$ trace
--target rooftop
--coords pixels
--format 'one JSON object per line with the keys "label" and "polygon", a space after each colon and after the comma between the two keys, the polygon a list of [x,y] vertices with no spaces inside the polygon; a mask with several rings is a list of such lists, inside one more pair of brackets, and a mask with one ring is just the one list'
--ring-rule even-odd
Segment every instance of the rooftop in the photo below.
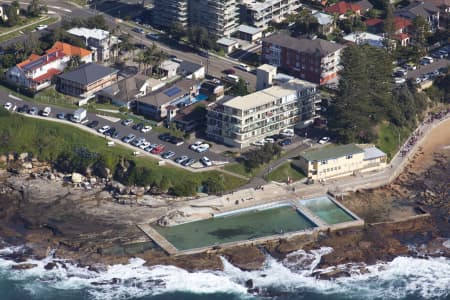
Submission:
{"label": "rooftop", "polygon": [[260,70],[270,73],[274,71],[276,72],[277,68],[276,66],[273,66],[269,64],[264,64],[260,66],[256,69],[259,70]]}
{"label": "rooftop", "polygon": [[163,70],[167,70],[178,69],[180,66],[180,64],[171,60],[165,60],[160,64],[159,68]]}
{"label": "rooftop", "polygon": [[152,105],[158,107],[169,103],[185,95],[190,93],[191,88],[197,84],[196,80],[184,79],[179,81],[167,88],[163,90],[159,90],[145,96],[139,99],[138,101],[144,103]]}
{"label": "rooftop", "polygon": [[334,4],[326,8],[325,11],[329,13],[336,13],[341,15],[347,13],[347,11],[352,11],[354,12],[359,11],[361,10],[361,6],[359,4],[349,3],[344,1],[340,1],[340,2]]}
{"label": "rooftop", "polygon": [[375,47],[379,47],[379,48],[384,46],[383,43],[384,37],[374,34],[366,32],[354,32],[343,37],[344,40],[360,45],[363,44],[367,44]]}
{"label": "rooftop", "polygon": [[104,77],[118,72],[118,70],[93,63],[87,63],[89,64],[84,64],[80,66],[76,69],[58,76],[60,78],[81,84],[82,85],[87,85],[92,83]]}
{"label": "rooftop", "polygon": [[332,15],[326,14],[319,11],[316,11],[316,12],[312,14],[317,20],[320,25],[325,25],[332,24],[334,19]]}
{"label": "rooftop", "polygon": [[216,42],[217,44],[225,46],[230,46],[234,45],[238,43],[237,41],[229,38],[224,37],[219,39]]}
{"label": "rooftop", "polygon": [[74,46],[70,44],[58,41],[56,41],[52,48],[47,51],[51,52],[49,51],[54,51],[61,50],[64,54],[72,56],[79,56],[82,58],[84,57],[92,54],[92,52],[86,49],[80,47]]}
{"label": "rooftop", "polygon": [[242,24],[237,27],[237,31],[243,32],[248,34],[253,35],[262,32],[262,29],[255,27],[250,26]]}
{"label": "rooftop", "polygon": [[92,38],[96,39],[101,40],[108,38],[110,34],[109,32],[101,29],[91,29],[83,27],[76,27],[66,31],[69,33],[78,36],[82,36],[86,38]]}
{"label": "rooftop", "polygon": [[270,103],[280,98],[285,97],[296,94],[300,90],[307,88],[316,87],[316,85],[312,83],[298,79],[294,79],[282,85],[273,86],[265,89],[245,96],[241,96],[235,97],[223,103],[223,105],[229,107],[245,111],[250,109]]}
{"label": "rooftop", "polygon": [[265,42],[273,44],[291,49],[301,52],[312,54],[318,53],[323,56],[325,56],[335,52],[345,47],[345,46],[337,43],[333,43],[319,38],[313,40],[304,38],[295,38],[283,33],[274,34],[262,40]]}
{"label": "rooftop", "polygon": [[364,150],[354,144],[347,144],[345,145],[331,146],[318,149],[319,150],[314,150],[303,153],[301,156],[302,157],[309,161],[319,161],[339,158],[344,156],[356,154],[365,152]]}
{"label": "rooftop", "polygon": [[374,146],[370,147],[364,148],[364,160],[370,160],[378,158],[385,157],[386,155],[385,153],[376,147]]}

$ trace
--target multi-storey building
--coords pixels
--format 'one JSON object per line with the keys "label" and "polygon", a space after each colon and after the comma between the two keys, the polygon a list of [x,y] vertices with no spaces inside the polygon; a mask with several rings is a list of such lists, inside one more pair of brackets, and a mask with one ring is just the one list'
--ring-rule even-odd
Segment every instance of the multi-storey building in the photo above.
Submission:
{"label": "multi-storey building", "polygon": [[207,116],[207,136],[212,140],[232,146],[242,148],[249,146],[253,142],[258,141],[269,135],[277,134],[284,129],[288,128],[292,128],[297,125],[305,126],[313,121],[315,103],[319,102],[320,98],[317,85],[298,79],[293,79],[285,83],[278,85],[244,96],[240,96],[217,102],[208,107]]}
{"label": "multi-storey building", "polygon": [[282,71],[299,78],[318,84],[325,84],[337,78],[338,73],[342,68],[340,61],[341,51],[346,46],[320,39],[295,38],[283,33],[275,34],[263,39],[262,50],[262,59],[267,63],[278,67]]}
{"label": "multi-storey building", "polygon": [[10,68],[6,73],[6,80],[16,85],[25,87],[34,91],[39,91],[51,85],[52,78],[63,71],[72,57],[76,55],[80,57],[81,62],[88,63],[92,61],[92,52],[82,48],[57,41],[52,48],[46,51],[45,54],[41,56],[34,54],[24,61]]}
{"label": "multi-storey building", "polygon": [[163,28],[169,27],[175,23],[180,23],[183,27],[192,26],[200,26],[206,28],[209,32],[218,36],[229,36],[237,28],[239,17],[239,10],[237,0],[154,0],[153,21],[156,26]]}
{"label": "multi-storey building", "polygon": [[164,28],[170,26],[175,23],[179,23],[184,27],[188,27],[188,0],[154,0],[153,15],[153,19],[154,25]]}
{"label": "multi-storey building", "polygon": [[241,3],[241,13],[244,20],[248,23],[256,27],[266,29],[269,25],[270,22],[279,22],[284,20],[287,15],[295,13],[296,10],[302,6],[299,0],[265,0],[261,1],[247,0],[243,0]]}
{"label": "multi-storey building", "polygon": [[218,36],[229,36],[237,29],[239,18],[239,9],[237,0],[190,0],[189,5],[189,21],[190,25],[195,25],[207,28],[209,32]]}

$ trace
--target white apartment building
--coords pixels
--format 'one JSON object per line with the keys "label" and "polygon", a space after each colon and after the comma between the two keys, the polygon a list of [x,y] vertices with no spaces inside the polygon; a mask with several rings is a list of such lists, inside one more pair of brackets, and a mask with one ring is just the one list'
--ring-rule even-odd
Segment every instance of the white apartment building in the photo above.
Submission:
{"label": "white apartment building", "polygon": [[253,0],[241,0],[241,10],[244,20],[251,25],[260,28],[265,29],[268,27],[270,22],[279,22],[284,20],[287,15],[295,13],[296,10],[302,6],[299,0],[265,0],[261,1]]}
{"label": "white apartment building", "polygon": [[267,136],[274,135],[287,128],[292,128],[296,125],[305,126],[313,121],[315,104],[320,101],[319,92],[316,85],[299,79],[293,79],[289,81],[245,96],[240,96],[217,102],[208,107],[207,116],[207,136],[212,140],[232,146],[240,148],[248,147],[251,143],[262,139]]}
{"label": "white apartment building", "polygon": [[203,27],[208,29],[209,32],[218,36],[225,36],[229,37],[234,31],[235,33],[239,20],[239,11],[238,0],[189,0],[189,24]]}

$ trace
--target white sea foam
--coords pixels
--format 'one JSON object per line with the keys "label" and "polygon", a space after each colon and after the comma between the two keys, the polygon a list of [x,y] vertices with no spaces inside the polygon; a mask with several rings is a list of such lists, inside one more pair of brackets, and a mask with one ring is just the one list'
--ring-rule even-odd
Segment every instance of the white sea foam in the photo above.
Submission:
{"label": "white sea foam", "polygon": [[[245,282],[251,278],[254,286],[262,292],[269,289],[284,292],[298,292],[309,291],[314,293],[347,295],[351,299],[401,299],[409,295],[419,296],[424,299],[443,298],[450,296],[450,260],[445,258],[433,258],[425,259],[405,257],[399,257],[388,263],[382,263],[367,267],[369,273],[359,274],[360,265],[336,266],[350,271],[353,276],[331,280],[320,280],[312,276],[322,256],[331,252],[332,248],[324,248],[309,252],[300,250],[288,255],[282,262],[268,256],[263,269],[254,271],[243,271],[223,259],[224,271],[189,272],[172,266],[145,267],[142,259],[130,259],[129,264],[108,266],[104,271],[99,273],[67,263],[63,267],[61,263],[51,270],[45,270],[44,266],[54,258],[49,257],[41,261],[31,260],[26,262],[36,264],[36,268],[17,271],[9,270],[16,263],[0,259],[0,272],[7,272],[10,279],[21,281],[24,289],[35,295],[44,295],[49,289],[72,290],[87,290],[94,299],[125,299],[178,291],[207,294],[221,292],[248,295]],[[5,254],[16,249],[3,250]]]}

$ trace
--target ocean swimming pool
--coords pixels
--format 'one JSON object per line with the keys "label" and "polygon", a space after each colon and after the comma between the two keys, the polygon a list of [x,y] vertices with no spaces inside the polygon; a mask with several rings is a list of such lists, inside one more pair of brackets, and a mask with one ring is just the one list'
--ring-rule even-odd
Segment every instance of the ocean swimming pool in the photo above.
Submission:
{"label": "ocean swimming pool", "polygon": [[357,220],[351,214],[342,208],[327,196],[323,196],[321,197],[304,200],[298,200],[299,204],[307,208],[311,211],[321,219],[330,225],[352,221]]}

